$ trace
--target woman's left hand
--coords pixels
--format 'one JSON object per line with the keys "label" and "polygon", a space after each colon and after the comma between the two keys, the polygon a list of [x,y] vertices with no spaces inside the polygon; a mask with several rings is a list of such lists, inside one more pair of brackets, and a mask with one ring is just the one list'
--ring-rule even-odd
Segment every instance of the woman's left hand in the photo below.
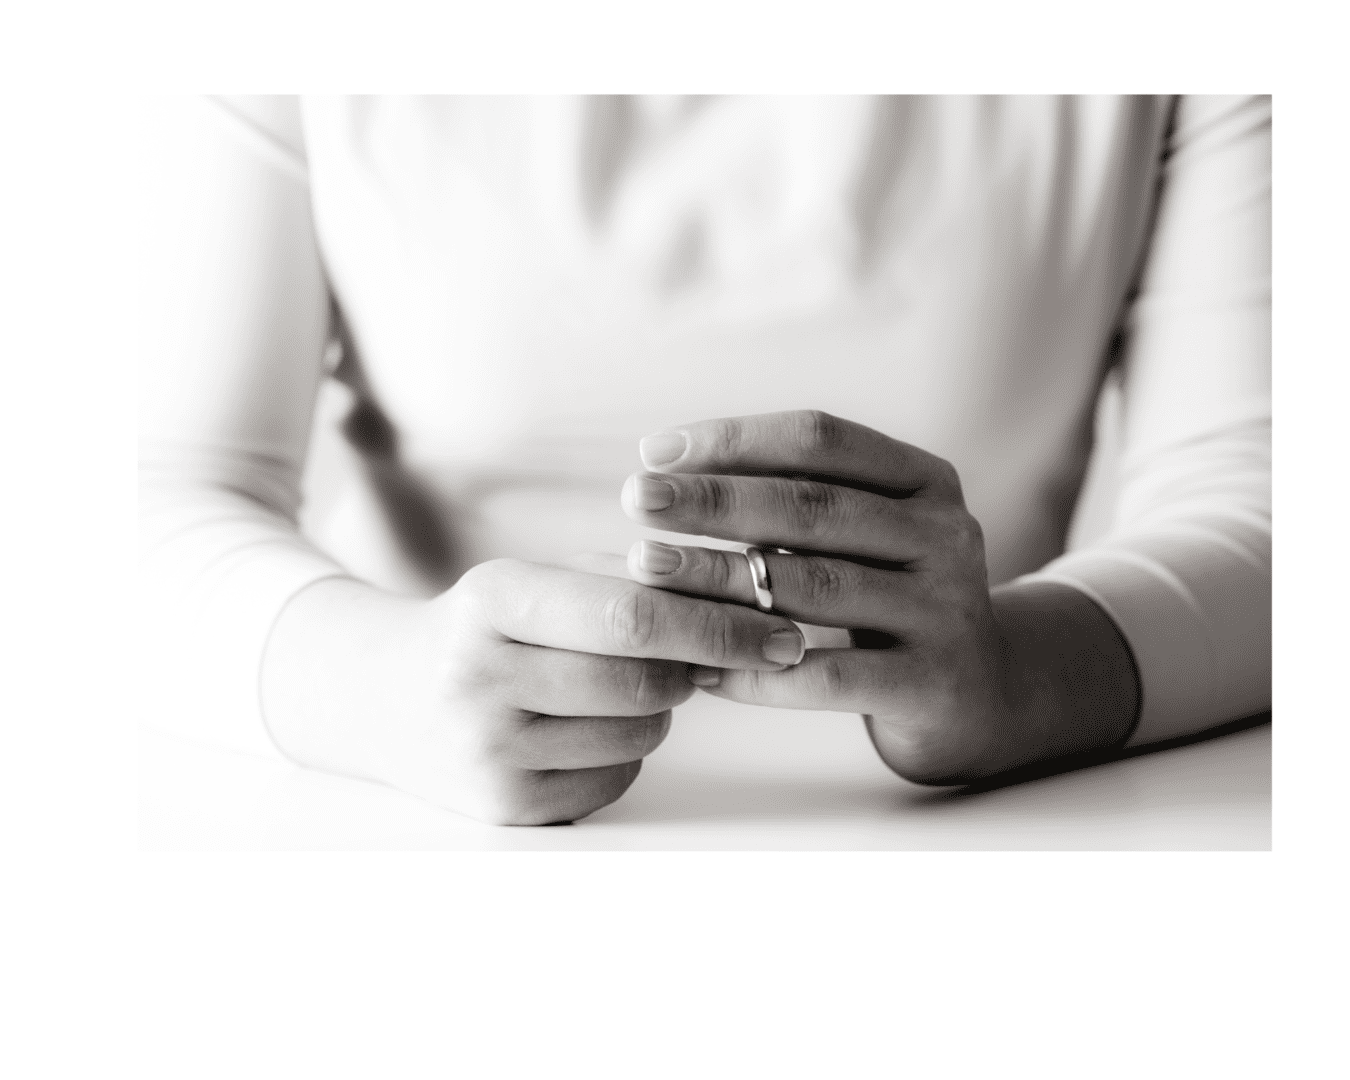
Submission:
{"label": "woman's left hand", "polygon": [[[919,782],[964,782],[1046,755],[1046,750],[1024,744],[1039,737],[1018,719],[1035,706],[1036,683],[990,599],[981,527],[965,506],[956,469],[945,460],[868,428],[816,410],[706,421],[644,438],[640,452],[650,472],[635,474],[625,485],[622,502],[630,518],[659,529],[762,546],[771,579],[775,611],[800,622],[849,629],[856,648],[810,649],[799,665],[779,672],[694,669],[690,677],[714,695],[754,705],[863,713],[875,747],[891,769]],[[641,541],[629,555],[629,572],[639,582],[690,594],[754,604],[751,575],[742,553]]]}

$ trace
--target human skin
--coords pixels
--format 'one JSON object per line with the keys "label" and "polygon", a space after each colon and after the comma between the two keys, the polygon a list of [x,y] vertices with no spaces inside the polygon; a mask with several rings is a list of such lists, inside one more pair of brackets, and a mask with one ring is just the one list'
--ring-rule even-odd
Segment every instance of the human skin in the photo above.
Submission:
{"label": "human skin", "polygon": [[[1140,692],[1132,654],[1112,621],[1091,599],[1074,589],[1050,583],[1013,584],[989,590],[981,528],[965,506],[958,474],[949,462],[860,425],[814,410],[705,421],[647,437],[640,447],[647,471],[628,478],[621,500],[630,518],[658,529],[762,545],[773,585],[774,610],[803,623],[848,628],[858,649],[811,649],[799,665],[779,671],[694,667],[690,677],[711,694],[746,704],[861,713],[877,752],[891,769],[911,781],[935,784],[965,783],[1039,761],[1068,757],[1124,743],[1138,718]],[[634,580],[689,595],[754,604],[747,560],[738,553],[641,541],[629,553],[628,569]]]}
{"label": "human skin", "polygon": [[806,644],[790,620],[725,602],[677,596],[611,574],[497,559],[472,568],[449,590],[430,601],[397,597],[347,577],[319,580],[292,597],[279,616],[265,649],[261,685],[263,711],[273,738],[293,760],[326,771],[380,781],[492,824],[535,825],[576,820],[618,799],[637,777],[643,758],[660,744],[669,729],[672,709],[694,693],[689,664],[774,672],[800,660]]}
{"label": "human skin", "polygon": [[[400,598],[349,578],[324,578],[294,596],[279,616],[265,650],[261,688],[264,714],[277,745],[301,764],[387,783],[469,816],[497,824],[542,824],[579,819],[620,797],[670,728],[671,711],[699,687],[745,704],[861,712],[881,758],[901,776],[924,783],[958,783],[1124,741],[1138,713],[1138,688],[1129,649],[1105,613],[1078,591],[1053,585],[987,587],[980,527],[965,509],[954,468],[937,458],[856,424],[811,412],[709,421],[643,441],[649,472],[630,477],[622,498],[629,515],[656,528],[792,548],[796,555],[766,554],[774,584],[775,614],[754,611],[748,570],[740,554],[642,542],[630,553],[625,581],[617,558],[593,557],[568,569],[501,559],[481,564],[432,601]],[[848,628],[865,648],[808,650],[791,620]],[[643,492],[655,480],[660,500]]]}

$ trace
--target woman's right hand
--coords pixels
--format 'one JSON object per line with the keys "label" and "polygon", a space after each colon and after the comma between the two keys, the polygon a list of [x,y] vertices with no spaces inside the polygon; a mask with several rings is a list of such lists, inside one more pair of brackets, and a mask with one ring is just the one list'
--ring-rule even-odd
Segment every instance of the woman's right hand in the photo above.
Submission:
{"label": "woman's right hand", "polygon": [[574,821],[618,799],[637,777],[642,759],[664,740],[674,708],[693,693],[688,664],[772,672],[799,662],[805,649],[801,633],[790,620],[740,606],[659,591],[630,580],[511,560],[495,560],[473,567],[450,590],[429,601],[395,597],[351,579],[331,578],[313,583],[288,602],[269,638],[262,670],[262,703],[270,731],[281,749],[300,764],[384,782],[452,810],[495,824],[543,824]]}

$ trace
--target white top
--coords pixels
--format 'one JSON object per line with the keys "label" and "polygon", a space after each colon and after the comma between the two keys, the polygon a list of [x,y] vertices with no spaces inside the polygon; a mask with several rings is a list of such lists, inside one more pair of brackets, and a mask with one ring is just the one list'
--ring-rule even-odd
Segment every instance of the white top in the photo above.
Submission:
{"label": "white top", "polygon": [[[272,754],[255,702],[259,661],[271,623],[288,598],[310,581],[345,570],[389,588],[430,594],[474,562],[503,554],[543,560],[581,550],[623,551],[643,531],[623,517],[617,497],[643,434],[699,418],[814,407],[863,423],[952,460],[985,535],[992,583],[1034,574],[1082,588],[1113,617],[1133,649],[1143,683],[1143,712],[1133,743],[1172,737],[1270,707],[1270,100],[1137,98],[249,99],[166,105],[149,249],[142,413],[142,546],[157,719],[182,732]],[[1099,416],[1094,506],[1080,506],[1099,396],[1119,387]],[[330,380],[342,335],[346,360]]]}

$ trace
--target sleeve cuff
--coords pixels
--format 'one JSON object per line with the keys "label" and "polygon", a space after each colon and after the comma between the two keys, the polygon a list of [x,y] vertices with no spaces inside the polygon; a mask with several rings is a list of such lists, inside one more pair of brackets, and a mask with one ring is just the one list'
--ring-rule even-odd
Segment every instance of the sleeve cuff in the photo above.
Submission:
{"label": "sleeve cuff", "polygon": [[144,683],[150,725],[179,736],[224,747],[250,755],[288,761],[269,735],[259,698],[260,672],[265,647],[276,619],[290,598],[317,580],[348,575],[340,566],[296,541],[280,539],[250,545],[215,567],[188,592],[169,604],[152,604],[147,611]]}
{"label": "sleeve cuff", "polygon": [[1232,718],[1216,714],[1216,662],[1207,623],[1185,583],[1157,559],[1136,551],[1095,549],[1071,553],[1018,581],[1050,581],[1073,587],[1087,595],[1111,617],[1131,648],[1140,678],[1142,700],[1139,720],[1126,745],[1132,747],[1192,733]]}

